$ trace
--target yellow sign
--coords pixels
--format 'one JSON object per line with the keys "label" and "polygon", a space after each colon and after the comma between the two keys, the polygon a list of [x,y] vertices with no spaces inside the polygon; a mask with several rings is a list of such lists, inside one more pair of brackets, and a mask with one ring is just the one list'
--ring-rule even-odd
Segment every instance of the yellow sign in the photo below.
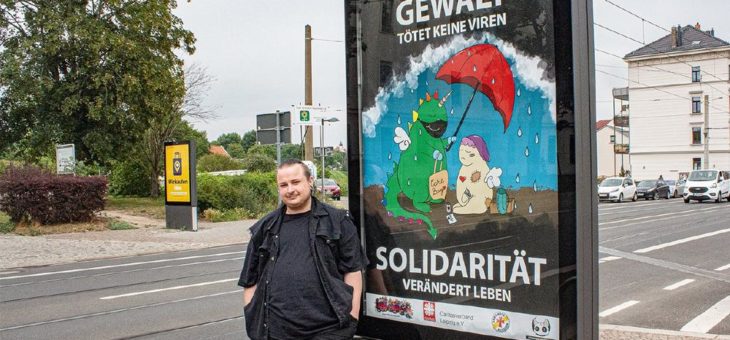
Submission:
{"label": "yellow sign", "polygon": [[190,203],[191,199],[190,167],[189,148],[189,144],[179,144],[175,145],[165,145],[165,180],[166,202],[186,203]]}

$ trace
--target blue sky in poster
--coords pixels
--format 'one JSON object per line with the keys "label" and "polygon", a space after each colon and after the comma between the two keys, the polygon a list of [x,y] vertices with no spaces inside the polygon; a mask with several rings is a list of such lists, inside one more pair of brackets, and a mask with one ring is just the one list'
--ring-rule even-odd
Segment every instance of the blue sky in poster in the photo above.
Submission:
{"label": "blue sky in poster", "polygon": [[[490,155],[489,166],[503,169],[501,178],[502,186],[506,188],[534,187],[540,190],[557,190],[556,128],[551,109],[553,94],[547,94],[545,86],[535,86],[534,80],[523,77],[524,72],[518,72],[522,60],[513,53],[504,53],[514,75],[516,96],[513,114],[509,127],[505,131],[501,116],[494,108],[487,96],[478,92],[462,126],[456,137],[456,142],[446,156],[449,170],[449,188],[454,189],[460,165],[458,158],[458,146],[462,138],[474,134],[481,136],[486,141]],[[364,122],[365,131],[363,135],[365,187],[384,184],[392,171],[394,163],[399,161],[400,151],[393,139],[395,127],[399,126],[408,131],[408,123],[412,121],[412,111],[418,108],[419,98],[424,98],[426,94],[438,91],[440,98],[452,91],[445,106],[449,114],[448,127],[442,139],[453,135],[474,88],[464,84],[450,84],[434,78],[442,61],[424,68],[412,67],[411,79],[403,79],[402,82],[410,82],[409,86],[399,86],[397,79],[378,96],[376,105],[382,111],[370,127],[375,129],[368,131],[368,122]],[[443,59],[451,55],[437,56]],[[505,45],[494,43],[499,47]]]}

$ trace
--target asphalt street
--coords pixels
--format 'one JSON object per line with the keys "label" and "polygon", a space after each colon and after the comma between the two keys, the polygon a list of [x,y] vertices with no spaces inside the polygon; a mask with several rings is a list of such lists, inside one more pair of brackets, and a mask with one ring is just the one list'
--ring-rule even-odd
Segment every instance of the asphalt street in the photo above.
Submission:
{"label": "asphalt street", "polygon": [[599,208],[599,291],[599,315],[601,323],[656,329],[730,335],[730,228],[730,202],[714,203],[706,202],[685,204],[681,198],[666,200],[613,203],[600,203]]}
{"label": "asphalt street", "polygon": [[[208,249],[8,270],[0,272],[0,339],[245,339],[242,311],[242,291],[236,284],[244,256],[245,244]],[[730,202],[684,204],[681,199],[599,204],[600,234],[600,323],[656,329],[730,335],[730,222]]]}

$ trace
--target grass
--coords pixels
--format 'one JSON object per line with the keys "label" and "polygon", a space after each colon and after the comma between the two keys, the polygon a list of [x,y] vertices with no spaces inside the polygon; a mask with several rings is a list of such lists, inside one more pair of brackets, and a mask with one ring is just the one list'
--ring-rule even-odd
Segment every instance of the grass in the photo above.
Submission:
{"label": "grass", "polygon": [[120,210],[132,215],[142,216],[159,219],[165,219],[165,212],[164,197],[153,198],[151,197],[131,197],[109,196],[107,199],[106,209],[111,210]]}
{"label": "grass", "polygon": [[241,208],[234,208],[236,209],[225,210],[221,211],[216,209],[207,209],[203,212],[202,217],[206,220],[212,222],[222,222],[235,221],[255,218],[259,218],[261,216],[256,216],[251,212],[245,209]]}
{"label": "grass", "polygon": [[49,225],[40,225],[36,223],[19,223],[12,232],[16,234],[27,236],[35,236],[53,234],[81,232],[100,231],[108,230],[108,223],[107,219],[101,218],[95,218],[94,220],[86,222],[65,223]]}
{"label": "grass", "polygon": [[0,233],[9,233],[13,232],[15,228],[15,224],[11,221],[10,220],[9,216],[1,212],[0,213]]}
{"label": "grass", "polygon": [[136,227],[129,223],[115,219],[109,219],[107,226],[108,229],[113,230],[125,230],[136,229]]}

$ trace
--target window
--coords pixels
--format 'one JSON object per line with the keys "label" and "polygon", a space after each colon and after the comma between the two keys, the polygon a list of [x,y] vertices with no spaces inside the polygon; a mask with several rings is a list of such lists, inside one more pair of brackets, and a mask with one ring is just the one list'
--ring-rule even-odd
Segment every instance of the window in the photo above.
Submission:
{"label": "window", "polygon": [[615,135],[611,135],[610,138],[610,143],[613,143],[611,144],[615,143]]}
{"label": "window", "polygon": [[692,127],[692,144],[694,145],[698,145],[702,143],[701,134],[701,128],[699,127]]}
{"label": "window", "polygon": [[693,66],[692,69],[692,82],[699,82],[701,81],[700,66]]}
{"label": "window", "polygon": [[392,75],[392,63],[388,61],[382,61],[381,59],[380,64],[380,68],[379,72],[380,72],[379,86],[384,87],[390,79]]}
{"label": "window", "polygon": [[701,158],[693,158],[692,161],[692,169],[695,170],[701,170]]}
{"label": "window", "polygon": [[701,113],[701,97],[697,96],[693,96],[692,99],[692,113]]}
{"label": "window", "polygon": [[393,31],[392,24],[392,20],[393,0],[382,0],[381,17],[381,32],[386,33],[392,33]]}

